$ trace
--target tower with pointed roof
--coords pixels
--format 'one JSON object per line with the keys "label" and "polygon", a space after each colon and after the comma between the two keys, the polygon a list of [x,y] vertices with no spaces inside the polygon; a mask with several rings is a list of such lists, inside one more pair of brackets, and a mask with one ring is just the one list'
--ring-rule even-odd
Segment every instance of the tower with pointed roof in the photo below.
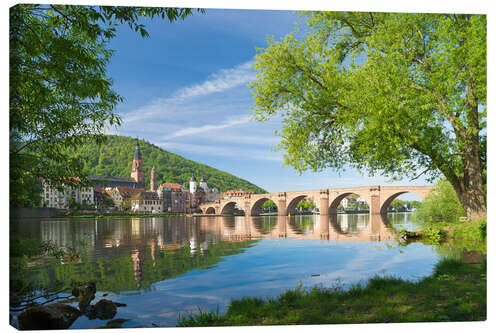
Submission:
{"label": "tower with pointed roof", "polygon": [[154,165],[151,170],[150,179],[150,190],[152,191],[156,191],[158,186],[157,187],[156,177],[156,173]]}
{"label": "tower with pointed roof", "polygon": [[209,190],[207,183],[204,178],[203,175],[200,180],[200,185],[199,183],[200,188],[202,188],[207,194]]}
{"label": "tower with pointed roof", "polygon": [[132,164],[131,177],[132,178],[142,187],[144,187],[145,183],[145,178],[143,170],[142,154],[141,153],[138,140],[136,142],[136,147]]}
{"label": "tower with pointed roof", "polygon": [[190,193],[195,193],[197,188],[196,179],[193,174],[189,182],[189,185]]}

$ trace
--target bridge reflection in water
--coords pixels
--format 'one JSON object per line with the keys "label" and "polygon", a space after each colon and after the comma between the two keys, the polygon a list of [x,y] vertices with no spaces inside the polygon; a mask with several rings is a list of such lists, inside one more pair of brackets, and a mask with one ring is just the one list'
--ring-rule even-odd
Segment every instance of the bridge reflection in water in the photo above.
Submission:
{"label": "bridge reflection in water", "polygon": [[[60,246],[80,248],[85,254],[92,266],[78,265],[72,271],[75,279],[99,278],[102,290],[122,291],[148,288],[152,283],[177,276],[195,268],[213,265],[220,261],[222,257],[240,253],[260,239],[281,239],[320,240],[324,242],[367,242],[390,241],[394,239],[395,234],[388,220],[394,221],[394,215],[390,216],[378,214],[340,214],[331,216],[326,215],[288,216],[231,216],[155,218],[85,219],[51,219],[18,221],[16,228],[18,233],[25,237],[51,241]],[[106,267],[107,274],[100,275],[98,267]],[[56,266],[48,269],[58,271],[64,271],[64,267]],[[411,214],[397,214],[401,220]],[[80,262],[67,262],[67,264],[77,264]],[[83,240],[85,245],[79,244]]]}
{"label": "bridge reflection in water", "polygon": [[389,241],[394,239],[394,232],[390,225],[387,215],[377,214],[343,214],[338,215],[296,216],[289,217],[285,216],[237,217],[231,217],[221,216],[208,218],[213,222],[204,226],[207,231],[222,231],[222,240],[281,238],[286,237],[301,239],[316,239],[338,241]]}
{"label": "bridge reflection in water", "polygon": [[228,241],[290,237],[300,239],[316,239],[338,241],[385,241],[394,239],[394,233],[389,222],[390,218],[385,214],[340,214],[336,215],[276,216],[218,216],[158,218],[100,219],[91,220],[61,219],[32,221],[28,220],[21,221],[16,225],[17,233],[24,237],[37,238],[46,241],[50,240],[60,246],[83,248],[80,241],[84,241],[85,249],[98,256],[110,248],[132,248],[149,244],[154,244],[165,249],[173,249],[189,245],[193,252],[206,250],[208,244],[220,241]]}

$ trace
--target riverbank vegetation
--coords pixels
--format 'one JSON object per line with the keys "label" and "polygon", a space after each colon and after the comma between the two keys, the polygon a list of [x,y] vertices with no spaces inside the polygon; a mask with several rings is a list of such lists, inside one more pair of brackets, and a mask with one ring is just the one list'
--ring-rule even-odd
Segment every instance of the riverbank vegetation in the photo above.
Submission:
{"label": "riverbank vegetation", "polygon": [[434,186],[429,193],[424,199],[416,211],[416,217],[418,221],[427,225],[437,222],[457,222],[462,217],[466,215],[452,186],[447,180],[441,178]]}
{"label": "riverbank vegetation", "polygon": [[416,219],[421,226],[418,230],[410,232],[405,230],[399,231],[399,238],[403,240],[410,240],[420,239],[424,241],[429,241],[433,243],[448,242],[459,243],[461,247],[472,249],[478,249],[486,253],[486,236],[487,222],[486,218],[478,219],[471,221],[460,218],[465,217],[465,212],[451,184],[446,179],[440,179],[420,205],[416,212]]}
{"label": "riverbank vegetation", "polygon": [[178,326],[238,326],[261,325],[372,323],[405,322],[473,321],[486,320],[486,264],[475,265],[449,259],[445,259],[438,263],[432,275],[419,281],[406,281],[398,278],[377,276],[370,279],[366,285],[357,284],[346,290],[339,288],[314,288],[307,290],[300,287],[286,292],[276,298],[263,299],[259,298],[245,298],[231,302],[225,314],[221,315],[216,312],[202,312],[178,318]]}
{"label": "riverbank vegetation", "polygon": [[486,219],[479,219],[481,220],[457,222],[433,222],[435,223],[425,225],[417,231],[410,231],[402,230],[398,232],[398,237],[401,242],[405,243],[417,240],[419,240],[425,243],[440,244],[446,246],[452,245],[457,248],[461,248],[469,250],[475,250],[486,254],[486,227],[487,223]]}

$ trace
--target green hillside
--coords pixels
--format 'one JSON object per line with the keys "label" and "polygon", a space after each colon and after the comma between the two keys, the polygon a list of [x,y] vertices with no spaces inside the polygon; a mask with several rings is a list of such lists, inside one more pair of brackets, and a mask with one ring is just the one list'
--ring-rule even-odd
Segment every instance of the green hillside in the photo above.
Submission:
{"label": "green hillside", "polygon": [[[190,176],[194,174],[198,182],[202,175],[210,187],[216,187],[220,192],[235,189],[252,190],[256,193],[265,193],[265,190],[245,180],[203,164],[192,161],[167,151],[143,140],[138,140],[141,149],[145,176],[146,188],[149,189],[151,167],[155,166],[158,184],[166,182],[180,183],[188,188]],[[80,157],[84,164],[84,171],[90,175],[108,175],[122,177],[130,177],[132,161],[135,149],[136,138],[122,136],[109,135],[106,143],[100,146],[90,144],[81,146],[71,153]]]}

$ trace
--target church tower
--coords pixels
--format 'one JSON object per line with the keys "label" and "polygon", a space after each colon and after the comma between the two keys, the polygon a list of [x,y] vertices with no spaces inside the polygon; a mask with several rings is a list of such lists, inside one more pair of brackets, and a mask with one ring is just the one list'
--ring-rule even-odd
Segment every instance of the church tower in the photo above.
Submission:
{"label": "church tower", "polygon": [[200,184],[199,184],[201,188],[206,192],[204,193],[208,193],[209,189],[208,190],[208,186],[203,176],[202,176],[200,180]]}
{"label": "church tower", "polygon": [[196,191],[197,187],[196,183],[196,179],[193,174],[189,182],[190,193],[192,193],[192,194]]}
{"label": "church tower", "polygon": [[156,191],[157,189],[156,174],[155,167],[153,166],[151,171],[150,180],[150,190],[152,191]]}
{"label": "church tower", "polygon": [[131,178],[135,179],[136,182],[140,184],[139,187],[144,187],[145,183],[145,179],[143,169],[142,155],[140,149],[138,141],[136,143],[136,148],[132,164]]}

